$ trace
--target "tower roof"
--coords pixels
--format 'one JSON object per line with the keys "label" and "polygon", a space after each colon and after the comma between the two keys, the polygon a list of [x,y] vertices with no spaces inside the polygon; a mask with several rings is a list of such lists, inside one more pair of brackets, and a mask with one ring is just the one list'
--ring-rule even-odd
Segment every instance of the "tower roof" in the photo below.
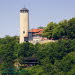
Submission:
{"label": "tower roof", "polygon": [[20,11],[20,12],[27,11],[27,12],[30,11],[26,8],[22,8]]}

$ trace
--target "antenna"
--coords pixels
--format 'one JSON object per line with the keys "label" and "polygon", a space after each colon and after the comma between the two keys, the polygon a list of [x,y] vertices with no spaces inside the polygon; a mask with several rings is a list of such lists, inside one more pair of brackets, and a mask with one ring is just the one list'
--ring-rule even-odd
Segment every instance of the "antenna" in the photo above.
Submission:
{"label": "antenna", "polygon": [[25,0],[23,0],[24,6],[25,9],[26,7],[27,1]]}
{"label": "antenna", "polygon": [[24,8],[26,8],[26,5],[24,3]]}
{"label": "antenna", "polygon": [[24,4],[24,9],[26,7]]}

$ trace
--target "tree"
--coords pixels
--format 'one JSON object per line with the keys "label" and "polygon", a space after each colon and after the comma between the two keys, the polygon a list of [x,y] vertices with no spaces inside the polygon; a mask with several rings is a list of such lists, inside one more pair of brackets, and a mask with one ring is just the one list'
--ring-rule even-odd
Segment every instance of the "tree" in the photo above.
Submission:
{"label": "tree", "polygon": [[75,37],[75,18],[73,18],[69,20],[68,23],[67,36],[69,39],[74,39]]}
{"label": "tree", "polygon": [[29,57],[33,55],[34,53],[34,45],[31,43],[21,43],[23,44],[19,44],[17,49],[18,51],[18,56],[21,57]]}
{"label": "tree", "polygon": [[75,18],[73,18],[69,20],[64,20],[59,22],[58,24],[51,22],[46,26],[48,27],[45,27],[43,32],[42,35],[43,36],[48,38],[52,38],[56,39],[61,38],[65,38],[66,40],[66,38],[70,39],[74,39],[75,37]]}
{"label": "tree", "polygon": [[[59,69],[60,67],[60,70],[66,73],[66,75],[70,74],[68,73],[72,74],[73,73],[75,72],[73,71],[75,67],[75,52],[72,52],[68,54],[60,61]],[[69,72],[73,72],[71,73]]]}
{"label": "tree", "polygon": [[27,43],[16,44],[14,48],[15,49],[14,54],[16,56],[16,60],[20,63],[24,63],[25,61],[23,60],[27,57],[31,57],[34,56],[35,53],[34,46],[32,43],[27,42]]}
{"label": "tree", "polygon": [[44,29],[44,27],[40,26],[36,29]]}
{"label": "tree", "polygon": [[[1,66],[0,69],[3,73],[9,74],[10,71],[10,74],[13,75],[14,70],[10,70],[13,69],[14,69],[14,64],[13,66],[15,57],[13,54],[14,54],[14,43],[9,43],[11,44],[6,44],[1,47],[0,54],[2,56],[0,56],[2,59],[2,64],[0,66]],[[12,71],[12,74],[11,73]]]}
{"label": "tree", "polygon": [[58,25],[56,23],[50,22],[44,30],[42,34],[44,37],[51,38],[52,36],[53,29]]}
{"label": "tree", "polygon": [[67,20],[62,20],[64,21],[60,21],[57,26],[57,27],[54,28],[52,35],[52,37],[56,39],[60,38],[64,38],[62,37],[66,38],[67,36],[67,34],[68,22]]}
{"label": "tree", "polygon": [[26,69],[29,71],[30,71],[30,75],[48,75],[46,74],[45,73],[43,67],[44,66],[37,65],[35,66],[34,66],[30,68]]}
{"label": "tree", "polygon": [[0,38],[0,44],[9,44],[7,43],[13,42],[14,44],[19,42],[19,37],[17,36],[12,36],[14,37],[8,36],[3,37],[5,38]]}

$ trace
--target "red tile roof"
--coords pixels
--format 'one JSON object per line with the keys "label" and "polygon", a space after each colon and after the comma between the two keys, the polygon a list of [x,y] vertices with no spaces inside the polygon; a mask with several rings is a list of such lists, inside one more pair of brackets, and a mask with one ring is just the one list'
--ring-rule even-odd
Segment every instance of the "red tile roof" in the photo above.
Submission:
{"label": "red tile roof", "polygon": [[32,29],[28,32],[34,32],[33,36],[34,35],[37,35],[42,34],[43,30],[44,29]]}
{"label": "red tile roof", "polygon": [[36,32],[43,31],[43,29],[32,29],[28,32]]}

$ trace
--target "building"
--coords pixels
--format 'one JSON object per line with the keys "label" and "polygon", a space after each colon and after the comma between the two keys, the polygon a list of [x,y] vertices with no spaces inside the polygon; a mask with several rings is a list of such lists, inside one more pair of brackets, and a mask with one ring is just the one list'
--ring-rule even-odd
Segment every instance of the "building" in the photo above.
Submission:
{"label": "building", "polygon": [[26,8],[22,8],[20,11],[20,43],[27,42],[29,42],[36,43],[42,39],[42,35],[41,35],[43,31],[43,29],[33,29],[29,30],[29,10]]}
{"label": "building", "polygon": [[[29,42],[31,42],[35,44],[42,40],[42,35],[41,35],[43,31],[43,29],[31,29],[29,32]],[[32,38],[31,40],[30,34],[31,32]]]}
{"label": "building", "polygon": [[29,30],[29,10],[26,8],[22,8],[20,11],[20,43],[26,42],[30,42],[34,44],[39,43],[43,44],[41,43],[51,42],[55,42],[53,40],[49,40],[46,38],[42,37],[42,35],[43,29],[33,29]]}
{"label": "building", "polygon": [[20,43],[23,43],[25,40],[27,42],[28,41],[28,37],[29,25],[29,10],[26,8],[22,8],[20,11]]}
{"label": "building", "polygon": [[39,64],[37,57],[28,57],[21,59],[24,61],[21,63],[21,67],[27,68],[28,67],[34,66],[38,64]]}

